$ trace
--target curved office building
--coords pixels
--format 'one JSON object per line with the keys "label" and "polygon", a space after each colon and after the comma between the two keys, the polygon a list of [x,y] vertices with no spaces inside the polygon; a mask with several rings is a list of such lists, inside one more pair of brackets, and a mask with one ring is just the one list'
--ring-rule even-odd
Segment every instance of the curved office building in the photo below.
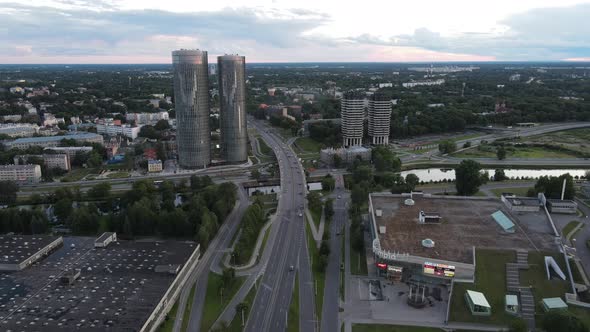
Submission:
{"label": "curved office building", "polygon": [[343,146],[346,147],[361,146],[363,138],[364,105],[364,95],[353,91],[349,91],[344,94],[341,100],[341,129],[343,140]]}
{"label": "curved office building", "polygon": [[387,145],[389,137],[392,107],[391,100],[381,93],[376,93],[369,99],[368,116],[368,133],[371,138],[373,145]]}
{"label": "curved office building", "polygon": [[178,50],[172,52],[173,64],[173,72],[177,133],[176,139],[177,145],[179,165],[184,168],[202,168],[207,166],[210,162],[209,90],[208,81],[208,60],[206,51],[194,50]]}
{"label": "curved office building", "polygon": [[221,151],[223,159],[229,163],[234,163],[246,161],[248,157],[248,141],[245,100],[245,57],[233,55],[218,56],[218,66],[220,113]]}

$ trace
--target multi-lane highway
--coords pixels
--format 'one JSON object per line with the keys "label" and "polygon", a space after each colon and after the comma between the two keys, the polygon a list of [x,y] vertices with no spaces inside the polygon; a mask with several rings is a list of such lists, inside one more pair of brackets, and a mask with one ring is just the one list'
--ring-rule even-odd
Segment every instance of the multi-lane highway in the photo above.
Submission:
{"label": "multi-lane highway", "polygon": [[265,268],[261,283],[253,303],[245,331],[285,331],[287,324],[287,317],[295,280],[295,275],[299,272],[300,304],[300,331],[315,331],[315,321],[313,283],[305,237],[304,215],[306,188],[305,176],[295,153],[275,134],[259,122],[251,121],[251,125],[257,129],[264,140],[275,151],[281,174],[281,191],[280,204],[273,227],[277,227],[278,231],[273,246],[273,251],[264,264]]}
{"label": "multi-lane highway", "polygon": [[342,247],[342,238],[344,235],[344,228],[347,218],[347,209],[346,204],[348,195],[345,191],[343,177],[340,175],[336,175],[336,187],[333,194],[331,195],[334,200],[333,204],[334,208],[334,216],[329,228],[330,240],[330,254],[326,270],[326,276],[324,292],[321,325],[321,331],[339,331],[339,322],[338,318],[339,308],[340,271],[341,267]]}

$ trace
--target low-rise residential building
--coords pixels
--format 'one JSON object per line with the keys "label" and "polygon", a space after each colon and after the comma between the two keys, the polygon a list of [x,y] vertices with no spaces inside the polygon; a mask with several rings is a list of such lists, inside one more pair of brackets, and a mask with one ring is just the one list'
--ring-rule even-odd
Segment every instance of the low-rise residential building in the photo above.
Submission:
{"label": "low-rise residential building", "polygon": [[30,137],[39,132],[39,126],[35,124],[12,123],[10,124],[0,124],[0,133],[12,137]]}
{"label": "low-rise residential building", "polygon": [[21,183],[38,183],[41,179],[41,167],[38,165],[32,165],[0,165],[0,181],[13,181]]}
{"label": "low-rise residential building", "polygon": [[143,124],[152,124],[157,122],[160,120],[169,120],[169,114],[166,110],[161,112],[151,113],[127,113],[126,118],[127,121],[134,121],[136,125]]}
{"label": "low-rise residential building", "polygon": [[162,161],[160,160],[148,160],[148,172],[161,172],[163,168],[162,167]]}
{"label": "low-rise residential building", "polygon": [[78,152],[85,153],[90,153],[93,149],[92,147],[88,147],[84,146],[85,147],[48,147],[43,150],[46,151],[53,151],[53,153],[65,154],[68,156],[69,160],[71,160],[75,157]]}
{"label": "low-rise residential building", "polygon": [[10,148],[15,148],[24,149],[28,148],[32,146],[49,147],[58,147],[63,139],[72,139],[79,143],[97,143],[102,145],[104,142],[103,137],[100,135],[92,133],[75,133],[75,134],[55,136],[45,137],[38,137],[20,138],[10,142],[4,143]]}
{"label": "low-rise residential building", "polygon": [[129,138],[134,139],[138,136],[141,126],[137,126],[133,127],[129,125],[102,124],[96,124],[97,133],[112,136],[120,135],[125,136]]}
{"label": "low-rise residential building", "polygon": [[18,155],[13,158],[15,165],[22,164],[27,164],[31,158],[38,158],[42,159],[45,166],[49,169],[55,169],[53,168],[61,169],[67,171],[71,170],[70,159],[67,154],[44,154],[40,155]]}

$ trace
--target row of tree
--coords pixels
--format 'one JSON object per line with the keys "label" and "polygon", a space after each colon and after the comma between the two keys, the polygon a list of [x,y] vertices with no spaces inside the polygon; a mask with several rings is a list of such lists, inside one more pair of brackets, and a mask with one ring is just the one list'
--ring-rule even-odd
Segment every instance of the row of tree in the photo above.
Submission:
{"label": "row of tree", "polygon": [[247,208],[242,218],[241,227],[241,232],[232,252],[232,259],[233,263],[238,265],[245,264],[250,259],[257,240],[261,230],[268,218],[267,217],[263,202],[257,199],[256,199],[254,203]]}

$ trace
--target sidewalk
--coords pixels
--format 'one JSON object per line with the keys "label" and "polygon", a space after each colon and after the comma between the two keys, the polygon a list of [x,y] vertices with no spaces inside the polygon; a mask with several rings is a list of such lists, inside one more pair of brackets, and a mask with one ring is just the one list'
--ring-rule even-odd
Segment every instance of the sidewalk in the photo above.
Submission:
{"label": "sidewalk", "polygon": [[320,243],[321,243],[325,225],[325,218],[322,209],[322,213],[320,221],[319,229],[316,229],[316,227],[309,209],[305,208],[305,215],[308,223],[312,232],[313,237],[316,242],[316,245],[319,249]]}

